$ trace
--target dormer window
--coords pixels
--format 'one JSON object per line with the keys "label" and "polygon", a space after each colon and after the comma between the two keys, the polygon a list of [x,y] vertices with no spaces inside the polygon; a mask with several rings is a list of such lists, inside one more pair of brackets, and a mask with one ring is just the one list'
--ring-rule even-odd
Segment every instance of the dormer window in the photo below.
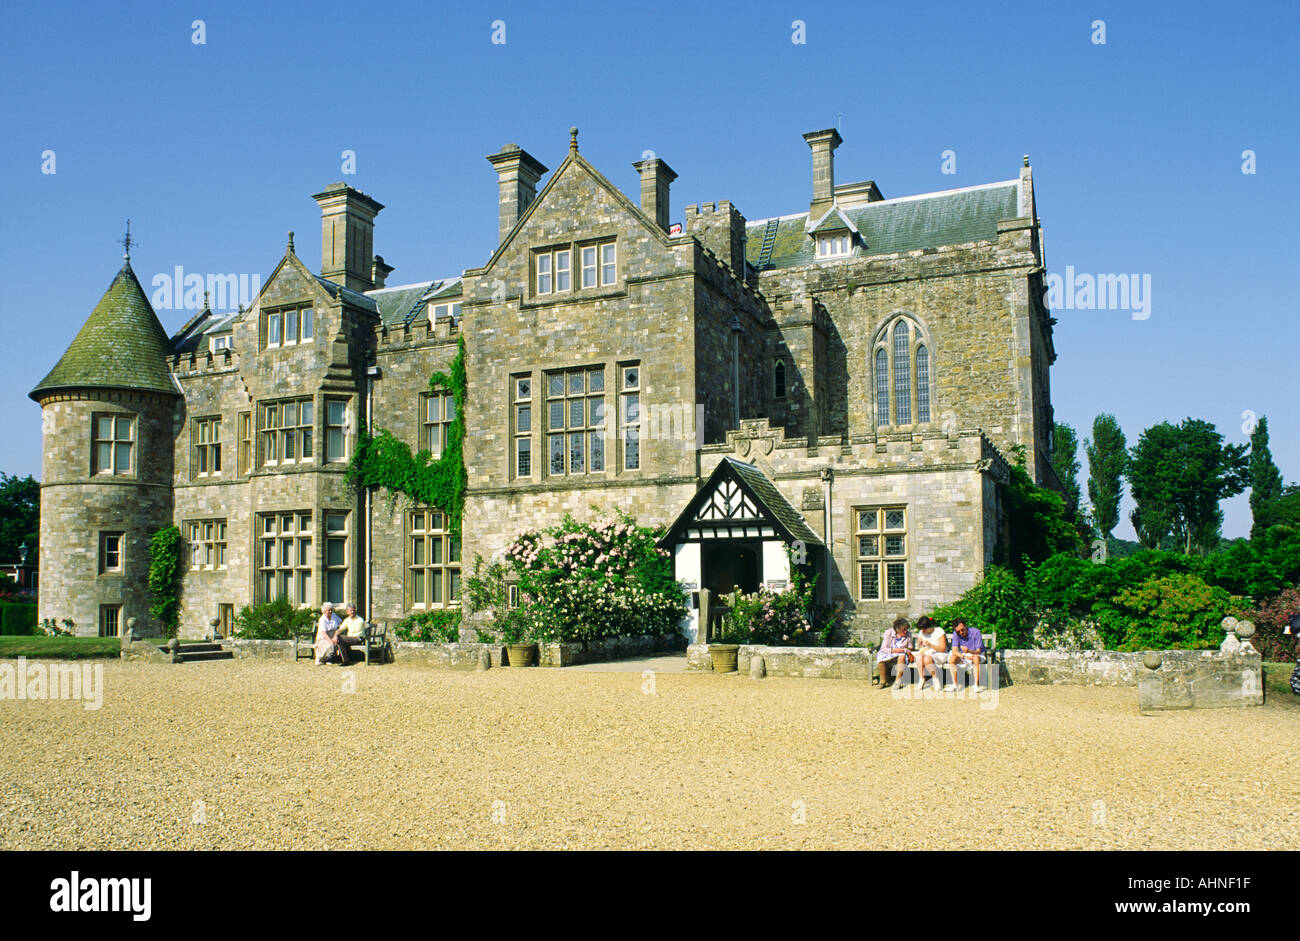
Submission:
{"label": "dormer window", "polygon": [[847,231],[825,235],[819,235],[817,239],[817,258],[831,258],[848,256],[852,250],[851,236]]}
{"label": "dormer window", "polygon": [[442,303],[434,305],[433,310],[433,317],[434,321],[445,319],[449,317],[455,322],[459,322],[461,315],[461,303],[458,302],[454,303]]}

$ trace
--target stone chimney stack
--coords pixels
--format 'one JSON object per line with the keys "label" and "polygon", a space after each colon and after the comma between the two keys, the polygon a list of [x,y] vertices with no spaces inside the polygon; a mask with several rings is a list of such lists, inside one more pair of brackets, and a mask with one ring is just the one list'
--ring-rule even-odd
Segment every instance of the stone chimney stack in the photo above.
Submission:
{"label": "stone chimney stack", "polygon": [[503,241],[535,198],[537,194],[536,184],[547,168],[516,144],[510,143],[503,146],[500,152],[486,157],[496,169],[499,179],[499,243]]}
{"label": "stone chimney stack", "polygon": [[843,141],[835,128],[805,133],[803,137],[811,148],[813,163],[813,197],[810,207],[810,220],[816,220],[832,206],[834,198],[834,181],[833,152]]}
{"label": "stone chimney stack", "polygon": [[373,259],[372,270],[372,282],[375,289],[384,288],[386,284],[386,277],[393,272],[394,267],[386,264],[382,256],[376,254]]}
{"label": "stone chimney stack", "polygon": [[677,178],[677,174],[662,160],[657,157],[636,162],[632,165],[640,174],[641,186],[640,207],[644,213],[666,232],[670,228],[669,190],[671,183]]}
{"label": "stone chimney stack", "polygon": [[320,207],[322,215],[322,253],[321,276],[355,291],[366,291],[373,287],[373,233],[375,216],[385,207],[365,194],[341,182],[335,182],[313,197]]}

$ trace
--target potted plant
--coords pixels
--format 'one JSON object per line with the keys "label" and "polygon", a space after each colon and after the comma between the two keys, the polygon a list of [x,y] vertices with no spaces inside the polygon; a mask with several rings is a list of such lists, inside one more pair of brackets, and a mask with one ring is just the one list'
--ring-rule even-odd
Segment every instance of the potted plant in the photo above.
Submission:
{"label": "potted plant", "polygon": [[537,643],[532,640],[530,627],[524,614],[518,609],[507,609],[506,616],[500,620],[500,635],[507,647],[507,658],[509,667],[526,667],[533,663],[538,651]]}
{"label": "potted plant", "polygon": [[720,620],[717,634],[710,641],[708,648],[714,673],[733,673],[737,671],[738,653],[740,644],[753,642],[753,627],[745,604],[746,596],[737,593],[732,596],[730,607]]}

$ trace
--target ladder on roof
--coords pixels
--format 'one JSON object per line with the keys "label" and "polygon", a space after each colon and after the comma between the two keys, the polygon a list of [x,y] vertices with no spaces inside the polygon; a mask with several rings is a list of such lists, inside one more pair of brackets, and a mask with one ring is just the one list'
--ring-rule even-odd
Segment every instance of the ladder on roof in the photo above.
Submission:
{"label": "ladder on roof", "polygon": [[774,218],[767,221],[759,255],[755,268],[761,271],[769,265],[771,257],[775,244],[776,236],[779,225],[779,219]]}

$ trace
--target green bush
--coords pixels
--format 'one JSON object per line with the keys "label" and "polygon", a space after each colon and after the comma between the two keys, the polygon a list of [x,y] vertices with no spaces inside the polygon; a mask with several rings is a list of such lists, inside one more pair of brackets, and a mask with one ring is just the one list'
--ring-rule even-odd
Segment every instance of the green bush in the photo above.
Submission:
{"label": "green bush", "polygon": [[179,625],[179,614],[181,579],[182,575],[180,561],[184,540],[178,527],[172,526],[157,531],[150,540],[151,563],[148,573],[148,584],[151,600],[150,614],[162,625],[163,636],[170,638],[176,636]]}
{"label": "green bush", "polygon": [[283,597],[255,606],[245,606],[236,613],[233,634],[237,638],[266,640],[273,639],[292,639],[295,633],[313,631],[318,617],[314,609],[306,607],[296,607]]}
{"label": "green bush", "polygon": [[0,635],[11,636],[32,636],[40,633],[37,624],[37,605],[32,603],[16,602],[0,602]]}
{"label": "green bush", "polygon": [[1021,582],[1011,570],[993,565],[986,572],[984,579],[972,588],[957,601],[934,610],[930,615],[946,630],[950,630],[952,622],[960,617],[983,633],[995,632],[999,648],[1012,648],[1027,647],[1032,639],[1033,621],[1027,593]]}
{"label": "green bush", "polygon": [[459,631],[461,620],[461,612],[459,608],[441,610],[432,610],[412,615],[398,622],[394,627],[394,632],[397,638],[404,641],[456,643],[459,639]]}
{"label": "green bush", "polygon": [[1113,600],[1114,609],[1098,620],[1098,626],[1107,647],[1119,650],[1217,648],[1224,638],[1221,621],[1229,615],[1244,616],[1245,612],[1240,599],[1192,574],[1172,574],[1148,579],[1138,586],[1120,591]]}

